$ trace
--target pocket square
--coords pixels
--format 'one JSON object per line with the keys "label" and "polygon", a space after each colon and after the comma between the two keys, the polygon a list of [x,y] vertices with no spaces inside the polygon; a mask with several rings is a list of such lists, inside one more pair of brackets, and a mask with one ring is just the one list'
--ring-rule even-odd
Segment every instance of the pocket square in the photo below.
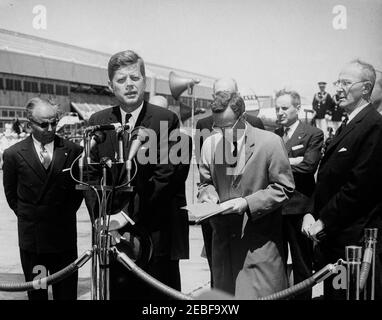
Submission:
{"label": "pocket square", "polygon": [[338,151],[339,153],[342,152],[346,152],[347,150],[348,149],[344,147],[342,148]]}
{"label": "pocket square", "polygon": [[304,147],[301,143],[300,145],[293,146],[291,149],[294,151],[300,149]]}
{"label": "pocket square", "polygon": [[66,168],[61,171],[64,172],[71,170],[70,169],[72,168]]}

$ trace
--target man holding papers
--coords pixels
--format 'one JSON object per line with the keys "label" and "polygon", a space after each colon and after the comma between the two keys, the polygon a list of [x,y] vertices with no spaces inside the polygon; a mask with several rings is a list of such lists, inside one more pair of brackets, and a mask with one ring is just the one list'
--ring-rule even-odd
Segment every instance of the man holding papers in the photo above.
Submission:
{"label": "man holding papers", "polygon": [[234,294],[238,299],[251,299],[268,295],[286,288],[287,280],[283,262],[281,214],[281,205],[290,198],[294,190],[294,180],[283,141],[276,134],[255,128],[246,122],[243,116],[245,108],[243,99],[239,95],[235,94],[230,97],[216,97],[212,105],[214,123],[213,128],[215,132],[205,140],[201,154],[199,196],[199,202],[220,203],[221,207],[230,209],[209,218],[213,230],[212,247],[212,257],[213,279],[215,288]]}

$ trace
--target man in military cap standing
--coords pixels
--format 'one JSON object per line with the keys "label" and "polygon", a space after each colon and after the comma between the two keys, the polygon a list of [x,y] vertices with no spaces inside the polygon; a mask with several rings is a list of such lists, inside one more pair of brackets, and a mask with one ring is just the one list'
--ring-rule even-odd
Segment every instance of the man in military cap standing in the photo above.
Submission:
{"label": "man in military cap standing", "polygon": [[320,91],[315,94],[312,104],[314,112],[314,116],[315,122],[317,127],[323,131],[326,139],[328,136],[327,123],[327,119],[329,116],[328,112],[332,107],[334,103],[330,94],[325,91],[327,82],[320,81],[322,82],[318,82],[319,87]]}

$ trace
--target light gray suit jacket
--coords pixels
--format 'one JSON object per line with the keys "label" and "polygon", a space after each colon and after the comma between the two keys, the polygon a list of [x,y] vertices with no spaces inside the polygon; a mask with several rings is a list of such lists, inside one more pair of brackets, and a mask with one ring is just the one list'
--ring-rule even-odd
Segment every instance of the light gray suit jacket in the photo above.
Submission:
{"label": "light gray suit jacket", "polygon": [[[202,154],[202,160],[199,168],[200,172],[199,198],[203,197],[203,193],[211,193],[217,195],[220,202],[239,197],[243,197],[248,203],[248,214],[249,219],[245,226],[243,238],[242,233],[244,215],[231,214],[212,217],[210,221],[216,236],[213,240],[213,264],[214,284],[221,289],[232,293],[231,284],[226,272],[219,272],[220,269],[232,270],[232,280],[235,284],[234,292],[237,298],[249,299],[270,294],[285,288],[287,284],[283,263],[282,250],[281,206],[290,198],[294,190],[294,181],[286,150],[283,142],[280,137],[273,133],[255,128],[247,124],[244,147],[238,150],[237,169],[230,168],[223,164],[216,163],[216,156],[222,148],[223,143],[221,139],[213,145],[213,136],[207,138],[203,145]],[[231,261],[227,263],[228,247],[230,251]],[[225,263],[232,264],[226,267]]]}

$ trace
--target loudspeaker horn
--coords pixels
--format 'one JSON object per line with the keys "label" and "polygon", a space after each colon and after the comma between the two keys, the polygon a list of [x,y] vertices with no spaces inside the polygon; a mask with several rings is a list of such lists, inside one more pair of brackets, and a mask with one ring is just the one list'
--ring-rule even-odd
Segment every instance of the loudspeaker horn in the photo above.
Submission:
{"label": "loudspeaker horn", "polygon": [[[197,79],[187,78],[185,78],[178,75],[175,72],[171,71],[169,75],[169,85],[171,93],[174,98],[174,99],[178,100],[181,94],[187,89],[191,90],[195,84],[197,84],[201,81]],[[191,94],[191,92],[188,93]]]}

